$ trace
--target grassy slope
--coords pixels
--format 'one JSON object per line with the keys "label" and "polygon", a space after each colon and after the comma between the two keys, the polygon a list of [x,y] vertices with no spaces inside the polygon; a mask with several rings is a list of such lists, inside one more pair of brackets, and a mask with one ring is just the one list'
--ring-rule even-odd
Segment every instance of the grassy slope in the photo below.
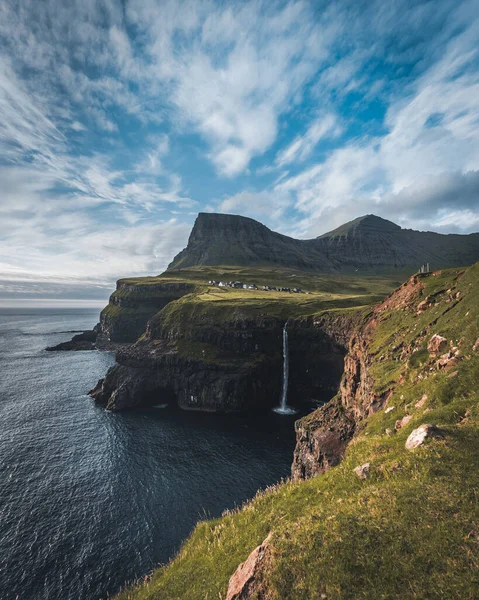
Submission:
{"label": "grassy slope", "polygon": [[[339,275],[324,275],[318,276],[293,270],[231,267],[199,267],[179,271],[167,272],[157,277],[124,279],[123,281],[145,289],[146,294],[148,287],[162,282],[166,283],[191,282],[194,286],[194,291],[169,305],[162,313],[162,319],[168,319],[173,326],[175,321],[182,322],[210,321],[214,323],[235,318],[235,314],[242,317],[266,315],[284,318],[313,314],[326,310],[364,306],[377,302],[398,285],[394,277],[370,277],[364,278]],[[221,288],[209,286],[207,282],[211,279],[220,279],[226,281],[237,280],[258,285],[270,285],[278,287],[298,287],[310,293],[300,294],[270,291]],[[129,295],[123,290],[114,294]],[[105,310],[116,310],[115,306]]]}
{"label": "grassy slope", "polygon": [[[462,293],[460,303],[447,303],[447,294],[438,295],[438,303],[419,317],[414,310],[384,312],[377,327],[372,346],[375,356],[372,364],[380,388],[395,387],[389,404],[396,409],[388,414],[382,411],[368,418],[361,432],[350,445],[344,462],[324,475],[299,483],[287,482],[262,493],[241,509],[218,519],[199,523],[174,560],[169,564],[155,571],[149,580],[120,594],[120,600],[172,599],[197,600],[224,598],[229,578],[241,561],[273,530],[273,560],[266,576],[271,599],[309,599],[325,594],[328,599],[478,598],[479,580],[479,354],[471,349],[479,334],[479,265],[475,265],[458,281],[456,270],[425,281],[427,294],[451,288]],[[458,344],[462,357],[455,378],[431,368],[423,348],[432,333],[439,333]],[[404,443],[411,430],[424,422],[437,424],[447,431],[446,439],[428,443],[412,452],[405,450]],[[414,416],[411,423],[391,438],[384,433],[407,411]],[[354,467],[365,462],[371,463],[371,478],[361,482],[352,471]],[[402,341],[417,343],[419,349],[407,359],[398,361]],[[420,409],[413,408],[424,392],[428,394],[428,402]],[[419,333],[430,326],[425,337]],[[403,383],[397,384],[400,374],[404,377]],[[424,415],[424,408],[434,409]]]}

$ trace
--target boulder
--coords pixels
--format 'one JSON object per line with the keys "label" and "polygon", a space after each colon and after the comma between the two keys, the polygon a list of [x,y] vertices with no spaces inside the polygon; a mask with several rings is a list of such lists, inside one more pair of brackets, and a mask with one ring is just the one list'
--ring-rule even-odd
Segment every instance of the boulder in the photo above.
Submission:
{"label": "boulder", "polygon": [[364,480],[368,478],[370,474],[370,463],[366,463],[364,464],[356,467],[353,471],[355,472],[359,479]]}
{"label": "boulder", "polygon": [[447,339],[444,337],[437,334],[434,334],[429,341],[427,345],[427,349],[430,354],[435,356],[440,353],[445,351],[447,348]]}
{"label": "boulder", "polygon": [[428,397],[427,394],[423,394],[420,400],[415,404],[415,408],[418,409],[422,408],[427,401]]}
{"label": "boulder", "polygon": [[456,367],[460,360],[459,356],[454,356],[453,352],[448,352],[440,356],[440,358],[436,361],[436,365],[438,369],[443,369],[450,370],[455,367]]}
{"label": "boulder", "polygon": [[404,427],[412,420],[413,416],[411,415],[407,415],[401,419],[397,420],[395,424],[395,429],[398,430]]}
{"label": "boulder", "polygon": [[431,306],[430,297],[428,296],[422,301],[418,304],[417,308],[417,312],[420,313],[426,310]]}
{"label": "boulder", "polygon": [[266,539],[250,553],[246,561],[240,564],[230,579],[226,596],[226,600],[247,600],[248,598],[257,597],[261,592],[262,585],[260,579],[260,575],[262,570],[266,555],[270,546],[269,544],[272,534],[270,533]]}
{"label": "boulder", "polygon": [[479,349],[479,337],[474,344],[472,349],[474,350],[472,351],[478,351]]}
{"label": "boulder", "polygon": [[413,430],[407,439],[405,445],[406,449],[411,450],[423,444],[427,438],[436,438],[444,436],[444,432],[434,425],[428,424],[424,424],[419,427]]}
{"label": "boulder", "polygon": [[393,411],[395,408],[394,406],[390,406],[392,407],[388,407],[385,411],[385,414],[389,414],[388,413]]}

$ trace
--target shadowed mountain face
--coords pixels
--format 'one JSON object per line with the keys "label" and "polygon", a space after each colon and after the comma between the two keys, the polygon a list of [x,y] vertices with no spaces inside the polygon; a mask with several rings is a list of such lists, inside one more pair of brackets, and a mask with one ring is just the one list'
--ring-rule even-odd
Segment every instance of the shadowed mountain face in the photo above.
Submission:
{"label": "shadowed mountain face", "polygon": [[272,231],[257,221],[242,216],[208,213],[199,213],[190,236],[187,247],[175,257],[167,270],[206,265],[235,265],[240,266],[261,265],[281,266],[321,272],[356,272],[383,273],[410,268],[417,269],[421,264],[429,262],[432,268],[442,268],[469,265],[479,260],[479,233],[467,235],[447,235],[403,229],[391,222],[373,215],[364,216],[345,224],[333,231],[311,240],[297,240]]}

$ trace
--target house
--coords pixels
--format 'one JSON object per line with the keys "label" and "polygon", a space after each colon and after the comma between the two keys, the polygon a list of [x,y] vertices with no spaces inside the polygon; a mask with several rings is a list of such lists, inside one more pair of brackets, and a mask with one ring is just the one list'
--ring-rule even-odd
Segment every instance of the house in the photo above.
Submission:
{"label": "house", "polygon": [[231,287],[238,289],[243,288],[243,283],[239,281],[236,281],[231,283]]}
{"label": "house", "polygon": [[219,287],[227,287],[228,285],[227,283],[220,281],[218,284]]}

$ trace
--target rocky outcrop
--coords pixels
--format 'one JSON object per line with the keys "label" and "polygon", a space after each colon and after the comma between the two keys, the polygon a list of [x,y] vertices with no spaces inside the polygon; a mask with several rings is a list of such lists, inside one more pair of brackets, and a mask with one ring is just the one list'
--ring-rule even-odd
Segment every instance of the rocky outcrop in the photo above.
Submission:
{"label": "rocky outcrop", "polygon": [[373,215],[367,215],[345,224],[333,231],[311,240],[297,240],[272,231],[255,220],[235,215],[199,213],[190,236],[187,247],[175,257],[167,269],[172,270],[205,265],[271,265],[325,272],[391,273],[398,270],[417,270],[421,264],[427,263],[442,268],[472,264],[479,259],[479,234],[461,235],[444,235],[403,229],[394,223]]}
{"label": "rocky outcrop", "polygon": [[424,424],[419,427],[413,430],[407,439],[405,446],[407,450],[412,450],[421,445],[428,439],[433,438],[440,438],[444,437],[444,432],[435,425],[428,424]]}
{"label": "rocky outcrop", "polygon": [[94,330],[88,330],[78,334],[74,335],[70,341],[60,343],[58,345],[46,348],[47,351],[75,351],[92,350],[96,349],[95,343],[98,337],[98,332],[95,328]]}
{"label": "rocky outcrop", "polygon": [[356,423],[351,412],[344,410],[340,398],[336,397],[325,405],[303,419],[296,422],[296,445],[293,458],[292,469],[292,480],[306,479],[325,472],[340,462],[349,443],[356,429]]}
{"label": "rocky outcrop", "polygon": [[268,566],[268,561],[270,560],[271,548],[270,542],[271,538],[271,533],[262,543],[254,549],[248,557],[245,562],[241,563],[230,579],[226,596],[226,600],[266,600],[267,595],[267,587],[264,585],[263,578],[264,573]]}

